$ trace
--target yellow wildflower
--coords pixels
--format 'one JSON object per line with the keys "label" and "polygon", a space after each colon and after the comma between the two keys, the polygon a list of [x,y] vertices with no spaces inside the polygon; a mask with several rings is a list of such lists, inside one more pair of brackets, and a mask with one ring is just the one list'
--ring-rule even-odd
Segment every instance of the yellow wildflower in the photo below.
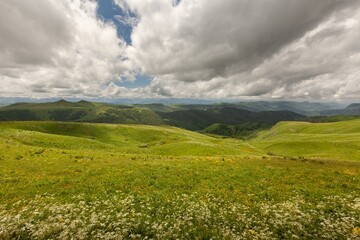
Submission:
{"label": "yellow wildflower", "polygon": [[360,227],[357,227],[353,228],[353,234],[356,236],[360,236]]}

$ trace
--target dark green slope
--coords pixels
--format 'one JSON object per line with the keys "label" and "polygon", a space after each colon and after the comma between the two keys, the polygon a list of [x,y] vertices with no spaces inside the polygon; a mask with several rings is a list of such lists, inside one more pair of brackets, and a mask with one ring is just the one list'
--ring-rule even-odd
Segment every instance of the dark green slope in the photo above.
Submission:
{"label": "dark green slope", "polygon": [[106,123],[113,123],[134,124],[138,124],[157,125],[161,125],[164,123],[161,117],[150,109],[142,108],[130,107],[126,108],[120,107],[111,107],[106,109],[106,111],[100,113],[93,119],[89,122]]}
{"label": "dark green slope", "polygon": [[18,103],[7,106],[0,109],[0,121],[29,121],[34,120],[49,121],[47,120],[56,121],[87,122],[121,123],[141,124],[158,125],[164,124],[161,117],[149,109],[120,105],[114,105],[99,103],[94,103],[86,101],[70,102],[63,100],[55,102],[41,103]]}
{"label": "dark green slope", "polygon": [[235,137],[246,137],[253,134],[257,130],[271,127],[280,121],[307,120],[306,116],[289,111],[270,111],[256,112],[242,109],[237,106],[235,107],[224,104],[204,105],[169,106],[161,104],[133,105],[115,105],[103,103],[94,103],[85,101],[71,102],[61,100],[56,102],[40,103],[17,103],[6,107],[0,108],[0,121],[28,121],[32,120],[43,121],[86,122],[109,123],[137,124],[158,125],[166,124],[183,128],[190,130],[200,131]]}
{"label": "dark green slope", "polygon": [[159,115],[163,117],[164,120],[167,124],[192,130],[202,130],[214,124],[220,124],[235,125],[247,123],[260,123],[265,124],[270,127],[280,121],[304,120],[307,118],[304,116],[293,112],[287,111],[276,111],[256,112],[252,112],[247,110],[225,107],[224,108],[208,110],[182,110],[171,112],[158,112]]}
{"label": "dark green slope", "polygon": [[146,108],[152,110],[152,111],[165,112],[171,112],[177,110],[177,108],[176,106],[166,105],[159,103],[152,103],[148,104],[135,104],[131,106],[135,107]]}
{"label": "dark green slope", "polygon": [[243,102],[231,103],[209,104],[189,104],[173,105],[180,110],[212,110],[224,108],[226,107],[246,110],[254,112],[273,111],[289,111],[304,115],[310,116],[314,116],[318,115],[323,111],[335,109],[342,107],[342,104],[332,103],[303,102],[283,101],[257,101],[255,102]]}

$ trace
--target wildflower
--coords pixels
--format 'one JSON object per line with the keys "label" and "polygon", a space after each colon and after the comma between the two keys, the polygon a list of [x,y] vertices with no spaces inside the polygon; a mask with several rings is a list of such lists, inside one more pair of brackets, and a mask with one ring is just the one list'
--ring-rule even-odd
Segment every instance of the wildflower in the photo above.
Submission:
{"label": "wildflower", "polygon": [[360,236],[360,227],[357,227],[353,228],[353,234],[356,236]]}

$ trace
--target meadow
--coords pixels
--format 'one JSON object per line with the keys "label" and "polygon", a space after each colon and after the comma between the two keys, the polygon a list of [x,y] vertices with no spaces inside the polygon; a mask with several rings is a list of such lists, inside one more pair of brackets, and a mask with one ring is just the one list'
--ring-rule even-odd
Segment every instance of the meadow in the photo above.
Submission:
{"label": "meadow", "polygon": [[295,122],[281,122],[269,130],[261,131],[258,136],[247,141],[237,139],[209,136],[173,127],[162,126],[46,122],[0,122],[0,239],[359,239],[360,233],[360,120],[351,120],[339,122],[318,124]]}
{"label": "meadow", "polygon": [[275,155],[297,157],[303,157],[319,159],[353,160],[360,161],[360,119],[352,119],[354,120],[326,123],[289,122],[281,122],[269,130],[260,132],[258,136],[252,141],[253,145],[264,150],[271,155]]}

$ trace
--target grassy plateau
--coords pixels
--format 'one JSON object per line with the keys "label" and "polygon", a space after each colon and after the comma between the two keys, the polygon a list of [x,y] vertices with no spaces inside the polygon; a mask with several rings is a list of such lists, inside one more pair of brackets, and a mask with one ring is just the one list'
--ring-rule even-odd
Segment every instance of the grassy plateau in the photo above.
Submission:
{"label": "grassy plateau", "polygon": [[56,122],[0,122],[0,239],[360,239],[360,120],[355,120],[327,123],[280,122],[271,129],[259,132],[257,136],[246,141],[237,139],[206,135],[169,126],[159,126]]}

